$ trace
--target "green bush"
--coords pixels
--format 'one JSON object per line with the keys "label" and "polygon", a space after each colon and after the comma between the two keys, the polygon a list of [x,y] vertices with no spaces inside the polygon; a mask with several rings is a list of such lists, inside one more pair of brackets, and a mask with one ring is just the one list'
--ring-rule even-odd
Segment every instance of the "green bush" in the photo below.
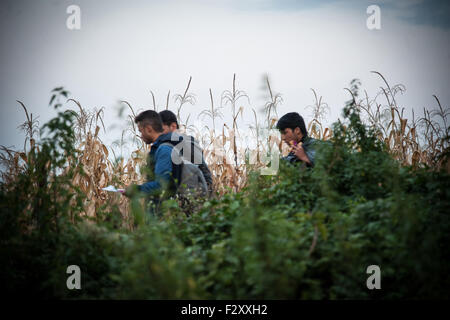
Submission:
{"label": "green bush", "polygon": [[[371,130],[363,125],[354,104],[350,101],[344,110],[346,123],[335,123],[332,143],[321,144],[314,170],[304,170],[281,161],[279,173],[273,176],[262,176],[252,172],[248,187],[241,192],[206,201],[200,210],[187,217],[173,200],[165,202],[162,218],[144,218],[138,202],[133,202],[136,231],[121,230],[114,224],[75,219],[82,208],[68,204],[74,195],[63,193],[71,175],[59,177],[51,188],[35,189],[34,185],[49,178],[51,170],[61,169],[61,150],[71,153],[70,115],[62,113],[47,127],[57,133],[39,153],[36,165],[20,175],[14,185],[2,185],[0,191],[1,277],[4,292],[9,295],[44,298],[173,299],[410,299],[449,298],[449,251],[446,247],[450,233],[449,206],[450,181],[448,173],[433,171],[429,168],[415,169],[400,166],[387,152]],[[66,267],[72,264],[80,266],[82,273],[82,290],[66,289]],[[368,265],[380,265],[382,290],[369,290],[366,286]],[[48,172],[41,163],[52,162]],[[62,190],[56,198],[53,187]],[[82,195],[78,194],[76,203],[81,204]]]}

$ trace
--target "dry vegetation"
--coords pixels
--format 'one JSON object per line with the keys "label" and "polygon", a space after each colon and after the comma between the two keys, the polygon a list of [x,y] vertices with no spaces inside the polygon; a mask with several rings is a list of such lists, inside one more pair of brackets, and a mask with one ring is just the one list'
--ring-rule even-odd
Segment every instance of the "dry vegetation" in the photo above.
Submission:
{"label": "dry vegetation", "polygon": [[[247,174],[250,169],[265,167],[264,160],[271,148],[277,148],[284,155],[287,151],[287,146],[283,145],[278,134],[263,135],[261,129],[272,129],[278,117],[277,109],[282,100],[281,94],[274,94],[267,77],[266,83],[270,98],[265,105],[265,120],[261,124],[253,107],[254,123],[250,128],[256,145],[251,148],[245,143],[239,129],[239,117],[244,111],[244,107],[239,104],[244,98],[251,104],[245,91],[237,89],[236,78],[234,74],[231,90],[224,91],[221,96],[220,107],[216,106],[210,89],[210,106],[201,112],[199,117],[203,119],[207,117],[212,120],[213,128],[206,126],[199,128],[189,125],[189,116],[184,122],[180,117],[180,111],[185,104],[196,104],[195,95],[189,92],[191,77],[183,94],[177,94],[173,96],[175,104],[173,108],[181,124],[181,130],[193,135],[204,148],[204,156],[213,174],[215,189],[219,197],[230,190],[235,192],[240,190],[247,184]],[[75,166],[78,170],[73,180],[74,185],[78,186],[87,197],[85,205],[85,215],[95,216],[98,209],[107,203],[117,204],[122,214],[124,226],[131,227],[128,212],[128,200],[120,195],[100,190],[111,184],[122,187],[143,181],[139,170],[145,163],[145,156],[150,148],[141,142],[133,120],[136,112],[128,102],[122,101],[129,111],[127,129],[123,131],[119,146],[124,143],[124,136],[134,136],[136,148],[128,159],[116,156],[113,146],[107,147],[99,137],[100,130],[106,132],[103,120],[104,109],[89,111],[74,99],[68,99],[67,104],[77,107],[71,111],[76,114],[77,124],[75,129],[77,142],[78,159],[68,159],[67,168]],[[436,95],[437,108],[432,111],[424,109],[422,117],[417,117],[413,112],[409,120],[404,114],[404,108],[400,109],[396,101],[396,95],[405,91],[404,85],[390,86],[382,75],[376,72],[384,82],[384,87],[372,100],[364,90],[365,97],[352,95],[368,126],[376,130],[379,137],[398,161],[404,165],[427,166],[434,170],[443,168],[449,172],[448,152],[449,148],[449,128],[446,121],[450,110],[442,107]],[[25,111],[26,121],[19,127],[27,134],[23,151],[12,150],[1,145],[0,161],[2,165],[1,180],[7,184],[29,164],[28,153],[33,149],[39,150],[39,138],[38,121],[28,111],[23,103],[19,102]],[[312,110],[312,115],[300,113],[311,119],[308,124],[308,130],[311,136],[318,139],[326,140],[332,137],[331,129],[324,124],[326,113],[329,108],[313,89],[314,105],[307,107]],[[218,119],[222,119],[222,112],[226,107],[232,115],[232,123],[218,127]],[[165,109],[169,109],[170,91],[168,92]],[[153,92],[153,109],[157,109]]]}

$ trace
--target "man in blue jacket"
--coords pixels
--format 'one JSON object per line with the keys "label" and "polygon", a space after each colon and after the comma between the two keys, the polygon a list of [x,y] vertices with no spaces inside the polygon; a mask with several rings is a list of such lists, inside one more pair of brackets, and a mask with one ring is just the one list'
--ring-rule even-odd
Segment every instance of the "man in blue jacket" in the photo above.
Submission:
{"label": "man in blue jacket", "polygon": [[141,134],[141,139],[147,144],[152,144],[147,160],[146,182],[140,185],[132,185],[126,188],[124,196],[131,197],[139,192],[146,194],[151,204],[155,205],[153,212],[157,212],[160,204],[162,200],[174,194],[176,187],[174,179],[180,176],[180,167],[172,162],[171,155],[173,147],[170,145],[171,135],[163,133],[163,125],[160,117],[158,113],[152,110],[148,110],[141,113],[135,117],[135,121]]}

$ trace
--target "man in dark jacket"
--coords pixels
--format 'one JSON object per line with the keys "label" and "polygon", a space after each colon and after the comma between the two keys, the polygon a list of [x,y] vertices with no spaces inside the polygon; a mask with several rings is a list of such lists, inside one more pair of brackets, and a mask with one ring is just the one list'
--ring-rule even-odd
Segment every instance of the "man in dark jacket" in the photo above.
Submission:
{"label": "man in dark jacket", "polygon": [[280,118],[276,126],[279,131],[280,131],[282,140],[291,146],[292,150],[287,156],[283,158],[291,163],[295,163],[299,162],[303,163],[308,167],[314,167],[315,158],[316,152],[317,140],[307,136],[308,135],[303,117],[294,111],[286,114]]}
{"label": "man in dark jacket", "polygon": [[177,130],[179,127],[176,116],[172,111],[168,110],[164,110],[159,113],[162,120],[163,126],[163,134],[172,134],[171,139],[176,143],[181,143],[176,146],[177,150],[186,151],[190,154],[190,161],[194,164],[198,165],[199,168],[202,172],[206,182],[208,186],[209,194],[212,194],[213,190],[213,184],[212,175],[207,165],[203,156],[203,151],[199,145],[192,136],[184,135],[178,133]]}

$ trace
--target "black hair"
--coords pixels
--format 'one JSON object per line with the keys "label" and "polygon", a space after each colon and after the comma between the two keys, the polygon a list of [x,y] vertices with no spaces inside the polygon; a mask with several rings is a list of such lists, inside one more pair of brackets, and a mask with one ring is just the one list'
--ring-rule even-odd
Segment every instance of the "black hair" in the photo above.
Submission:
{"label": "black hair", "polygon": [[302,116],[301,116],[296,112],[292,112],[286,114],[279,119],[276,126],[278,130],[282,131],[287,128],[289,128],[293,130],[298,127],[302,133],[305,138],[307,136],[307,132],[304,120]]}
{"label": "black hair", "polygon": [[164,125],[170,126],[172,123],[176,123],[177,127],[177,129],[179,129],[179,125],[178,124],[176,115],[171,111],[169,110],[164,110],[160,112],[159,113],[159,114]]}
{"label": "black hair", "polygon": [[163,132],[162,121],[160,115],[155,111],[151,110],[147,110],[142,112],[136,116],[134,121],[137,124],[141,123],[143,125],[149,125],[157,132]]}

